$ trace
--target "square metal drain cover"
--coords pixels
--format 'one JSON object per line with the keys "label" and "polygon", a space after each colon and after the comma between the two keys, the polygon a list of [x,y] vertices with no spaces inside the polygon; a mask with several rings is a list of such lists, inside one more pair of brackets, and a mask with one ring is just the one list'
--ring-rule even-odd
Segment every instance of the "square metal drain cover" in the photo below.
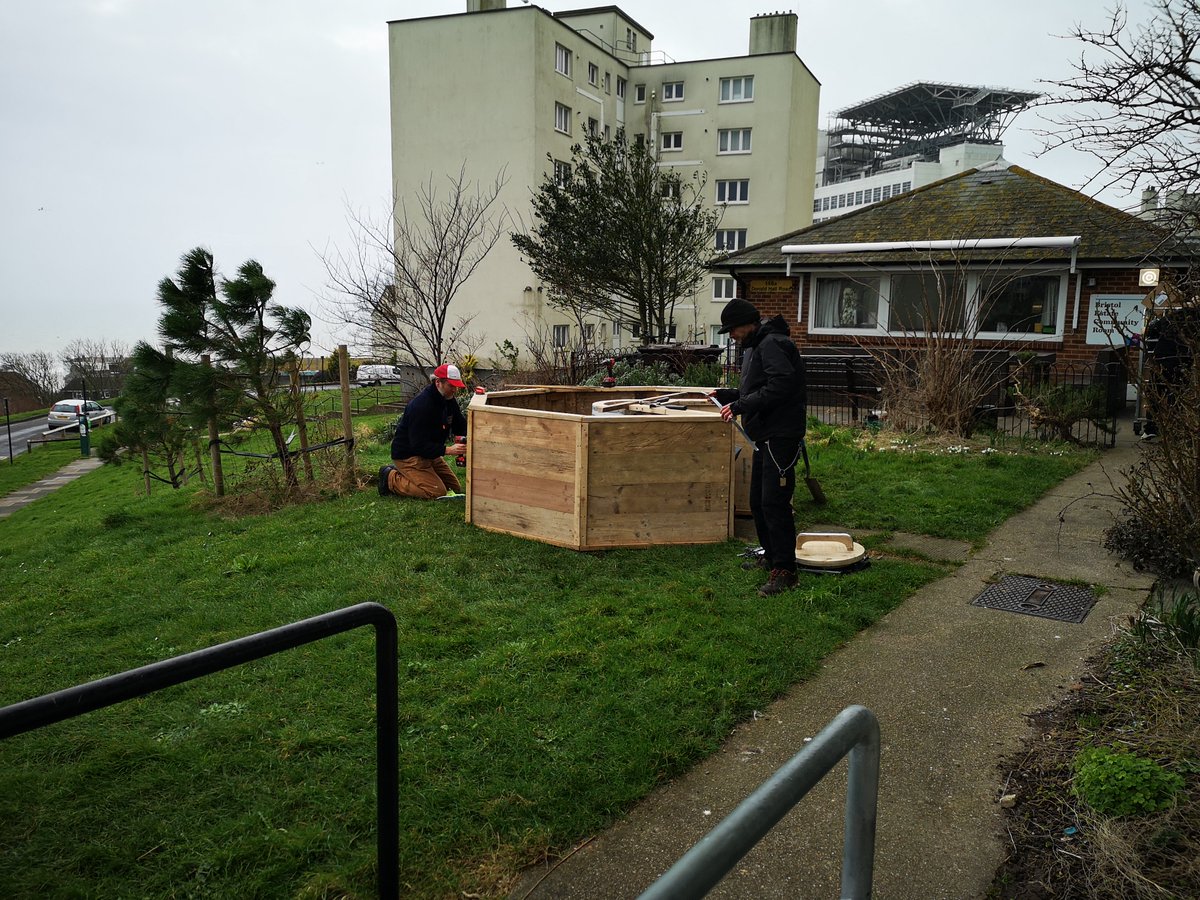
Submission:
{"label": "square metal drain cover", "polygon": [[1066,585],[1027,576],[1006,576],[998,583],[988,587],[972,601],[971,605],[992,609],[1009,611],[1067,622],[1081,623],[1095,605],[1096,599],[1091,589],[1074,585]]}

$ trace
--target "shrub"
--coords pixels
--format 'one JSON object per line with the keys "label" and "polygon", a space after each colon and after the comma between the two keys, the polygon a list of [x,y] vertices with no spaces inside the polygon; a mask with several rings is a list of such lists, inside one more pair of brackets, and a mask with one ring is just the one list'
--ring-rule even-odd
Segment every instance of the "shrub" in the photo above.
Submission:
{"label": "shrub", "polygon": [[1128,752],[1110,750],[1106,748],[1088,748],[1077,755],[1075,763],[1075,778],[1072,791],[1098,813],[1116,817],[1152,813],[1169,807],[1175,794],[1183,787],[1183,777],[1168,771],[1157,763]]}

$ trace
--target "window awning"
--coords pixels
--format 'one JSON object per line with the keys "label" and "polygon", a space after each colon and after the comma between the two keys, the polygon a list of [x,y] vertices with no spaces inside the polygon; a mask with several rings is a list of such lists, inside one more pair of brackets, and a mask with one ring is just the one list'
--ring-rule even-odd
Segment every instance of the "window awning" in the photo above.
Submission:
{"label": "window awning", "polygon": [[1076,267],[1076,255],[1081,236],[1061,236],[944,239],[917,241],[893,241],[783,245],[780,252],[787,257],[786,275],[791,276],[792,255],[804,254],[842,254],[899,250],[922,251],[1036,248],[1069,248],[1071,253],[1070,272],[1074,274]]}

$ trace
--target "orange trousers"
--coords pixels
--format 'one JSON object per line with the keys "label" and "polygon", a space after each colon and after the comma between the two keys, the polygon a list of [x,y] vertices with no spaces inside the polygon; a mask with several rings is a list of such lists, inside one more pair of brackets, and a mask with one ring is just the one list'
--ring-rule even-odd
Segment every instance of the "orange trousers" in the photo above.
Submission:
{"label": "orange trousers", "polygon": [[391,461],[394,468],[388,475],[388,488],[392,494],[423,499],[434,499],[450,492],[461,493],[463,487],[443,457],[429,459],[418,456],[404,459]]}

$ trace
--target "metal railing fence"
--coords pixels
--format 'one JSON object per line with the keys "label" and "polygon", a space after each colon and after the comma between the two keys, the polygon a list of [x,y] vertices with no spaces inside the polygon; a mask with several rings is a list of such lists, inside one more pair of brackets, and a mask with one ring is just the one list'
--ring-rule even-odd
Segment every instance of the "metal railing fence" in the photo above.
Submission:
{"label": "metal railing fence", "polygon": [[857,705],[845,708],[810,743],[749,796],[641,895],[640,900],[681,900],[706,895],[844,756],[849,756],[841,874],[841,900],[868,900],[872,890],[880,750],[880,732],[876,716],[867,708]]}
{"label": "metal railing fence", "polygon": [[0,708],[0,740],[129,700],[366,625],[374,626],[376,633],[376,757],[378,886],[380,898],[399,897],[398,677],[397,660],[398,630],[394,615],[381,604],[367,602],[317,616]]}

